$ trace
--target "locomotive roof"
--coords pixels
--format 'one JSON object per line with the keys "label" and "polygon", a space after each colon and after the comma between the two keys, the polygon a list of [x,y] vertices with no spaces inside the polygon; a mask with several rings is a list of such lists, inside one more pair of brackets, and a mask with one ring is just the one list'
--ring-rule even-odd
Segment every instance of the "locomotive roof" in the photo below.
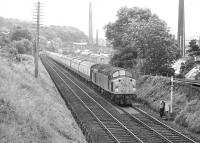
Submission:
{"label": "locomotive roof", "polygon": [[99,72],[104,73],[106,75],[113,76],[111,75],[117,71],[122,70],[126,70],[121,68],[110,66],[112,65],[106,64],[97,64],[92,66],[93,69],[97,69],[98,71]]}

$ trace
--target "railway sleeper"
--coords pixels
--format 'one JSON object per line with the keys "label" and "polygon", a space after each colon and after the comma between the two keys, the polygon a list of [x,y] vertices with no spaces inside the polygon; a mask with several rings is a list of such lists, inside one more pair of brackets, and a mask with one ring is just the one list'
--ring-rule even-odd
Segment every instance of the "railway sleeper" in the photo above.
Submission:
{"label": "railway sleeper", "polygon": [[[92,131],[90,131],[90,130],[87,126],[83,121],[84,120],[81,120],[77,113],[78,112],[76,112],[72,110],[73,108],[69,102],[67,101],[66,100],[62,93],[57,85],[55,85],[58,90],[58,91],[62,97],[64,99],[65,103],[70,110],[78,125],[81,129],[86,138],[87,142],[90,143],[94,143],[93,136],[91,135]],[[84,79],[75,72],[70,70],[71,74],[72,73],[79,78],[83,80]],[[51,77],[54,82],[55,82],[53,77]],[[60,65],[63,67],[62,65],[58,63]],[[66,68],[65,66],[64,68]]]}

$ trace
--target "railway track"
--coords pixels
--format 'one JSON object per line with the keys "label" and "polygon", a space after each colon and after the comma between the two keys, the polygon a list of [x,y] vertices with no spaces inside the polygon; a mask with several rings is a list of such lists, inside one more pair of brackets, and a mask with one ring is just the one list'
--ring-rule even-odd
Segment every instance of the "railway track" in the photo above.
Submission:
{"label": "railway track", "polygon": [[[166,128],[162,127],[158,127],[157,123],[151,119],[147,120],[148,118],[144,116],[144,112],[137,115],[131,115],[127,113],[123,109],[119,109],[123,112],[123,114],[119,114],[114,108],[98,95],[94,96],[96,93],[89,88],[87,87],[82,83],[80,85],[80,81],[77,81],[77,79],[73,79],[73,83],[78,84],[79,88],[71,87],[74,88],[69,90],[75,91],[78,90],[78,92],[73,94],[78,94],[82,92],[85,94],[89,94],[93,97],[92,102],[88,99],[84,98],[87,96],[83,97],[86,101],[90,106],[88,110],[92,110],[89,112],[93,112],[91,116],[95,117],[98,122],[91,126],[97,126],[99,123],[98,127],[105,131],[104,133],[101,131],[103,135],[102,136],[106,136],[105,133],[109,134],[105,142],[151,142],[149,143],[156,142],[171,142],[169,143],[178,142],[192,142],[191,140],[186,138],[175,135],[172,132],[174,131],[167,131]],[[54,63],[53,62],[49,68],[56,69],[57,72],[63,80],[64,81],[68,83],[69,82],[64,75],[68,73],[65,70],[58,66]],[[100,107],[102,108],[103,105],[105,112],[106,110],[106,114],[102,111],[100,111]],[[97,105],[93,105],[97,100],[99,102],[97,107]],[[72,112],[76,112],[75,116],[81,112],[78,112],[74,111],[74,107]],[[112,117],[116,120],[112,120],[108,118]],[[131,136],[135,139],[129,139],[130,135]],[[83,100],[81,104],[86,104]],[[125,134],[125,129],[129,131]],[[87,93],[83,90],[86,90],[87,88]],[[117,125],[118,122],[121,125]],[[118,135],[122,135],[119,138]],[[126,128],[124,129],[122,131],[122,128]],[[140,113],[139,109],[137,109]],[[88,118],[90,117],[86,117],[86,119]],[[95,136],[94,134],[91,136]],[[118,140],[118,138],[120,139],[122,140]],[[72,103],[75,104],[75,102]],[[91,131],[88,132],[91,133]],[[108,123],[106,122],[109,121]]]}
{"label": "railway track", "polygon": [[[59,70],[55,68],[55,65],[51,65],[46,59],[46,62],[43,56],[42,60],[45,67],[49,73],[53,81],[55,82],[58,89],[66,100],[67,100],[68,104],[73,111],[73,112],[78,119],[79,124],[83,124],[81,128],[88,128],[85,126],[89,126],[91,127],[87,130],[91,129],[91,131],[87,131],[87,134],[91,134],[96,131],[97,135],[98,133],[98,138],[96,138],[90,139],[96,135],[92,135],[94,136],[89,135],[88,143],[89,142],[107,142],[105,143],[114,142],[120,143],[122,142],[126,143],[133,142],[137,143],[142,143],[142,141],[129,130],[120,122],[114,117],[104,108],[94,100],[85,94],[83,94],[84,92],[80,92],[75,86],[71,87],[69,86],[70,80],[64,76]],[[79,94],[78,95],[75,91],[75,90],[79,92]],[[69,104],[72,103],[74,104]]]}
{"label": "railway track", "polygon": [[200,87],[200,81],[198,80],[192,80],[186,79],[174,78],[174,82],[177,83],[181,83],[188,84],[193,86]]}
{"label": "railway track", "polygon": [[183,134],[170,127],[163,123],[158,120],[152,116],[148,114],[139,108],[138,107],[134,107],[132,108],[140,113],[132,115],[122,109],[125,112],[132,118],[134,119],[132,120],[137,120],[149,128],[150,128],[156,132],[160,135],[168,140],[169,142],[174,143],[197,143]]}

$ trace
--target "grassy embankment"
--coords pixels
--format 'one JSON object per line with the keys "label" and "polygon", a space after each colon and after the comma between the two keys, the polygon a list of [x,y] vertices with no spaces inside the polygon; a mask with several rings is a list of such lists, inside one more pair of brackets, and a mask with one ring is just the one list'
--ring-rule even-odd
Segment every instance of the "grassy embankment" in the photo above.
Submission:
{"label": "grassy embankment", "polygon": [[[190,130],[196,133],[200,133],[200,89],[187,85],[187,86],[180,83],[175,83],[174,86],[174,101],[175,101],[173,106],[174,114],[174,122],[178,124],[188,128]],[[140,100],[146,103],[152,108],[157,111],[159,110],[159,104],[160,100],[170,101],[170,79],[165,78],[157,76],[158,77],[144,76],[138,80],[137,87],[138,88],[137,93],[139,100]]]}
{"label": "grassy embankment", "polygon": [[8,58],[0,56],[0,142],[33,142],[37,143],[41,142],[64,143],[82,143],[86,142],[84,137],[73,118],[70,112],[66,107],[64,102],[60,96],[57,92],[47,73],[41,63],[39,63],[40,77],[37,79],[34,78],[34,70],[33,59],[29,56],[27,60],[20,63],[12,62],[8,60]]}

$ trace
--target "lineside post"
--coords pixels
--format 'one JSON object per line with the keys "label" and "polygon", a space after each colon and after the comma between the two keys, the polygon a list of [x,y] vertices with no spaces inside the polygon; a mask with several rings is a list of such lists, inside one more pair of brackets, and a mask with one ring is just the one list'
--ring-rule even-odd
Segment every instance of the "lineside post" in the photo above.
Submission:
{"label": "lineside post", "polygon": [[170,109],[170,113],[174,112],[173,111],[173,76],[171,76],[171,102],[170,107],[171,105]]}
{"label": "lineside post", "polygon": [[33,17],[34,15],[33,19],[35,20],[34,23],[36,24],[34,24],[36,27],[35,26],[36,30],[35,37],[34,52],[34,56],[35,72],[35,78],[39,77],[38,76],[38,56],[39,46],[40,30],[41,20],[40,22],[41,18],[41,4],[39,0],[36,4],[35,2],[35,11]]}

